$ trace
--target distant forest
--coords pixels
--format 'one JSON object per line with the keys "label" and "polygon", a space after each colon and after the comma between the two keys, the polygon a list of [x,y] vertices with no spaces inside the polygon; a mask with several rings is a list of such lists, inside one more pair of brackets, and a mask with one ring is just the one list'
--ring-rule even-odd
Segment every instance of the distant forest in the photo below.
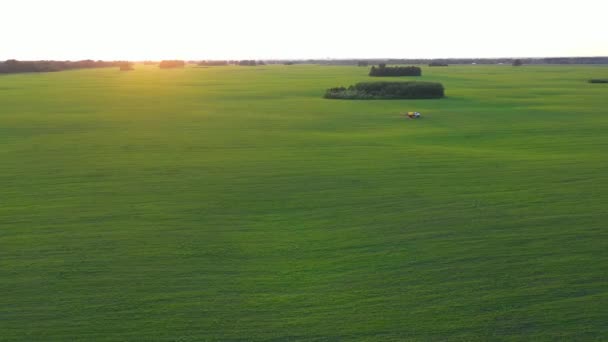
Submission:
{"label": "distant forest", "polygon": [[[388,65],[419,64],[425,64],[431,66],[446,66],[452,64],[505,64],[512,65],[517,59],[524,64],[608,64],[608,56],[604,57],[570,57],[548,58],[459,58],[437,59],[297,59],[281,59],[257,61],[257,65],[270,64],[281,64],[285,65],[304,64],[335,65],[351,65],[364,67],[370,65],[375,65],[384,64]],[[239,60],[221,60],[197,61],[193,60],[188,63],[204,66],[231,65],[256,65],[255,61]]]}
{"label": "distant forest", "polygon": [[[349,65],[364,66],[378,64],[400,65],[405,64],[426,64],[432,66],[442,66],[454,64],[502,64],[511,65],[517,60],[524,64],[608,64],[608,57],[560,57],[556,58],[459,58],[437,59],[316,59],[294,60],[212,60],[187,61],[188,63],[203,66],[218,66],[231,65],[254,66],[269,64],[281,64],[285,65],[304,64],[333,65]],[[115,67],[123,68],[131,63],[126,61],[103,61],[99,60],[63,61],[42,60],[38,61],[20,61],[12,59],[0,63],[0,74],[32,72],[52,72],[76,69]],[[144,64],[159,64],[159,62],[143,61]],[[179,61],[180,65],[185,62]]]}
{"label": "distant forest", "polygon": [[[334,65],[349,65],[362,66],[378,64],[398,65],[405,64],[434,64],[433,66],[441,65],[460,64],[506,64],[511,65],[515,60],[519,60],[524,64],[608,64],[608,56],[603,57],[572,57],[538,58],[458,58],[436,59],[318,59],[296,60],[289,60],[289,64],[311,64]],[[278,60],[276,61],[265,61],[269,64],[285,64],[286,60]]]}
{"label": "distant forest", "polygon": [[421,76],[421,68],[414,66],[407,66],[387,67],[385,63],[381,63],[378,67],[372,66],[368,76],[380,77],[409,76]]}
{"label": "distant forest", "polygon": [[98,68],[113,67],[120,67],[129,63],[122,61],[113,61],[111,62],[90,60],[74,61],[19,61],[12,59],[14,60],[8,60],[4,62],[0,62],[0,74],[13,73],[36,72],[53,72],[76,69]]}
{"label": "distant forest", "polygon": [[[314,59],[286,60],[282,59],[257,61],[257,65],[270,64],[281,64],[285,65],[304,64],[335,65],[348,65],[363,66],[385,64],[389,65],[416,64],[426,64],[430,66],[446,66],[452,64],[505,64],[512,65],[517,59],[524,64],[608,64],[608,56],[605,57],[570,57],[548,58],[459,58],[437,59]],[[204,66],[231,65],[255,65],[255,61],[239,60],[228,60],[196,61],[193,60],[188,63]]]}

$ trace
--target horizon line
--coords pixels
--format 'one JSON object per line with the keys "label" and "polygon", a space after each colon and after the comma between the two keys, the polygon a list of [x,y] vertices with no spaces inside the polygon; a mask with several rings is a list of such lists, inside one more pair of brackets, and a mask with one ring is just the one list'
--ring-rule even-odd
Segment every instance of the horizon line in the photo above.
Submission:
{"label": "horizon line", "polygon": [[127,61],[131,62],[148,61],[177,60],[190,61],[218,61],[241,60],[283,61],[295,61],[318,60],[336,61],[343,60],[443,60],[466,59],[482,60],[505,59],[531,59],[564,58],[570,59],[577,58],[608,58],[608,55],[599,55],[587,56],[583,55],[567,56],[512,56],[490,57],[308,57],[286,58],[177,58],[127,59],[98,59],[94,58],[74,59],[24,59],[12,58],[0,59],[0,62],[5,62],[10,60],[25,61],[82,61],[86,60],[101,61]]}

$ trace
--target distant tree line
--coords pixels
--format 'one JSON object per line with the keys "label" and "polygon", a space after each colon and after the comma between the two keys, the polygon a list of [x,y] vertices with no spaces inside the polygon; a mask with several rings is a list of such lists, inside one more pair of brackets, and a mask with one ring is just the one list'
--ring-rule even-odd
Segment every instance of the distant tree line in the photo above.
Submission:
{"label": "distant tree line", "polygon": [[430,67],[445,67],[449,65],[447,63],[437,62],[432,62],[427,65]]}
{"label": "distant tree line", "polygon": [[85,60],[77,61],[20,61],[13,59],[4,62],[0,62],[0,74],[39,72],[55,72],[67,70],[95,68],[119,67],[125,62],[119,61],[108,62],[104,61]]}
{"label": "distant tree line", "polygon": [[228,61],[224,60],[208,60],[204,61],[200,61],[196,63],[199,66],[226,66],[228,65]]}
{"label": "distant tree line", "polygon": [[120,61],[119,66],[120,71],[130,71],[134,70],[133,63],[131,62],[121,62]]}
{"label": "distant tree line", "polygon": [[592,83],[608,83],[608,78],[606,79],[591,79],[587,82]]}
{"label": "distant tree line", "polygon": [[241,66],[252,66],[263,65],[267,64],[263,61],[247,60],[242,60],[235,64],[237,64]]}
{"label": "distant tree line", "polygon": [[[381,59],[303,59],[299,60],[295,59],[285,60],[266,60],[266,64],[284,64],[288,62],[295,64],[341,65],[358,65],[359,62],[368,62],[368,65],[376,65],[382,63],[392,65],[409,65],[414,64],[423,65],[427,65],[434,62],[438,63],[447,64],[512,64],[516,58],[453,58],[431,59]],[[608,64],[608,56],[602,57],[585,57],[531,58],[519,58],[523,64]]]}
{"label": "distant tree line", "polygon": [[357,64],[357,66],[362,67],[366,67],[370,64],[369,63],[368,61],[358,61]]}
{"label": "distant tree line", "polygon": [[369,76],[379,77],[408,76],[421,76],[421,68],[413,66],[399,67],[401,66],[393,67],[388,67],[383,62],[377,66],[379,67],[372,66],[369,73]]}
{"label": "distant tree line", "polygon": [[347,88],[341,87],[327,89],[323,98],[332,99],[432,99],[444,97],[444,88],[441,83],[431,82],[361,82]]}
{"label": "distant tree line", "polygon": [[163,69],[176,68],[184,68],[186,64],[183,60],[164,60],[159,63],[159,68]]}
{"label": "distant tree line", "polygon": [[201,60],[197,61],[188,61],[188,63],[193,64],[200,66],[223,66],[232,65],[249,66],[253,66],[266,65],[266,62],[262,60]]}
{"label": "distant tree line", "polygon": [[532,59],[522,59],[523,63],[528,64],[608,64],[608,57],[564,57],[560,58],[554,58]]}

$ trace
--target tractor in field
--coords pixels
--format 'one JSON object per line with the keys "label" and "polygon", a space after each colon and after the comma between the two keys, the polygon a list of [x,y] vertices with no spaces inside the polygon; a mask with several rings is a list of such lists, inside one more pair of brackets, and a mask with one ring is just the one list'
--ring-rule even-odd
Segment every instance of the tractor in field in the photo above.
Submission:
{"label": "tractor in field", "polygon": [[421,118],[421,114],[418,112],[407,112],[405,115],[410,119],[417,119]]}

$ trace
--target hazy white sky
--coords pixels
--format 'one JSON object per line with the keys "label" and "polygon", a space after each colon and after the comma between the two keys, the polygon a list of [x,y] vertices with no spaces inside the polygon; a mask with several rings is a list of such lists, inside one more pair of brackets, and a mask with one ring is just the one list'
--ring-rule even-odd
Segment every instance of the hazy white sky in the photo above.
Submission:
{"label": "hazy white sky", "polygon": [[406,58],[566,56],[608,56],[608,30],[606,26],[607,0],[580,0],[574,1],[552,0],[437,0],[395,1],[387,0],[365,1],[343,0],[231,0],[225,1],[159,0],[0,0],[0,60],[12,58],[23,59],[195,59],[326,58],[364,58],[383,57]]}

